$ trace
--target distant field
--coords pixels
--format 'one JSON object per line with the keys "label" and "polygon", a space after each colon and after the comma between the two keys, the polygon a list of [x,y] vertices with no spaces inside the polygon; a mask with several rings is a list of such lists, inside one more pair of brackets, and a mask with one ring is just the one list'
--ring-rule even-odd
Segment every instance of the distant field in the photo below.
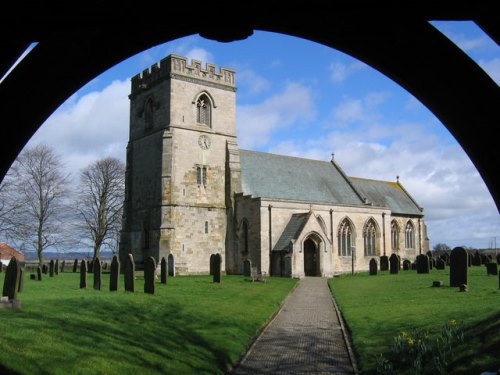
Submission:
{"label": "distant field", "polygon": [[[103,285],[100,291],[92,289],[93,277],[89,276],[87,289],[79,289],[79,274],[65,272],[53,277],[45,276],[42,281],[33,281],[26,274],[24,291],[17,296],[22,303],[22,310],[0,309],[0,374],[106,374],[222,374],[244,354],[252,338],[277,308],[298,281],[287,278],[270,278],[267,283],[254,282],[241,276],[224,276],[221,284],[213,283],[210,276],[171,277],[167,285],[156,283],[156,295],[144,294],[143,289],[143,277],[137,276],[135,293],[123,291],[123,280],[118,292],[109,292],[109,274],[103,274]],[[4,273],[0,273],[0,283],[3,288]]]}
{"label": "distant field", "polygon": [[[402,271],[397,275],[381,272],[374,277],[364,273],[337,277],[329,281],[334,297],[351,331],[354,348],[359,358],[363,374],[375,374],[375,355],[387,351],[394,337],[400,333],[415,328],[424,328],[436,333],[445,323],[455,320],[465,327],[466,342],[455,349],[455,360],[449,366],[447,374],[478,375],[485,370],[500,370],[500,293],[498,276],[488,276],[484,266],[469,267],[468,292],[459,292],[457,288],[449,288],[449,268],[445,270],[431,270],[429,274],[418,274],[414,271]],[[444,287],[436,288],[431,286],[434,280],[443,281]]]}

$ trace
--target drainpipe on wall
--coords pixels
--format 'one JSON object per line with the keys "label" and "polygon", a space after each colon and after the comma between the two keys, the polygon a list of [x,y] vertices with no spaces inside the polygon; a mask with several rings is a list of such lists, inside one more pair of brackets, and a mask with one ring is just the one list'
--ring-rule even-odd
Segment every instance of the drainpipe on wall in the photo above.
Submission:
{"label": "drainpipe on wall", "polygon": [[272,209],[272,205],[269,204],[268,208],[269,214],[269,272],[269,276],[271,276],[271,270],[272,264],[271,266],[272,256],[272,214],[271,216]]}
{"label": "drainpipe on wall", "polygon": [[419,255],[422,254],[422,242],[421,225],[421,219],[418,219],[419,229]]}
{"label": "drainpipe on wall", "polygon": [[385,213],[382,213],[382,217],[383,221],[382,220],[383,236],[383,255],[386,256],[386,241],[385,224]]}

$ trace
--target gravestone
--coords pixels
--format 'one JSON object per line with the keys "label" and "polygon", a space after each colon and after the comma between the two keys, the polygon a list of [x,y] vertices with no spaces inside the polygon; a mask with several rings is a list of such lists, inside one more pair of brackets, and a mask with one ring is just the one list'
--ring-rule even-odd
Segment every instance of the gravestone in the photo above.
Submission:
{"label": "gravestone", "polygon": [[174,258],[172,254],[169,254],[168,257],[168,276],[175,276],[175,269]]}
{"label": "gravestone", "polygon": [[243,263],[243,276],[248,277],[252,276],[251,275],[251,261],[249,259],[245,259]]}
{"label": "gravestone", "polygon": [[86,288],[87,286],[87,262],[84,260],[81,261],[80,270],[80,288]]}
{"label": "gravestone", "polygon": [[389,259],[386,255],[380,257],[380,271],[387,271],[389,268]]}
{"label": "gravestone", "polygon": [[500,254],[497,254],[496,257],[497,264],[500,265]]}
{"label": "gravestone", "polygon": [[440,258],[440,259],[437,260],[436,265],[436,269],[440,270],[444,270],[446,267],[446,265],[445,260]]}
{"label": "gravestone", "polygon": [[481,264],[481,257],[478,251],[476,250],[472,258],[472,265],[476,266],[480,266]]}
{"label": "gravestone", "polygon": [[100,259],[96,256],[93,261],[93,280],[93,285],[94,289],[99,290],[101,289],[101,284],[102,272]]}
{"label": "gravestone", "polygon": [[120,268],[120,263],[117,256],[115,255],[112,260],[110,268],[110,283],[109,290],[112,291],[117,291],[118,289],[119,282]]}
{"label": "gravestone", "polygon": [[130,252],[125,259],[124,272],[124,277],[125,291],[135,292],[135,265],[134,261],[133,256]]}
{"label": "gravestone", "polygon": [[161,262],[161,277],[160,277],[162,285],[163,284],[167,284],[167,263],[165,257],[162,257]]}
{"label": "gravestone", "polygon": [[378,268],[377,261],[373,258],[372,257],[369,263],[369,274],[372,275],[377,275],[377,270]]}
{"label": "gravestone", "polygon": [[18,293],[22,292],[24,287],[24,273],[25,275],[24,268],[22,267],[20,267],[20,273],[18,289]]}
{"label": "gravestone", "polygon": [[73,269],[73,273],[76,273],[77,272],[78,264],[78,260],[76,259],[74,260]]}
{"label": "gravestone", "polygon": [[54,274],[57,275],[59,274],[59,261],[57,258],[54,264]]}
{"label": "gravestone", "polygon": [[498,268],[497,263],[493,262],[490,262],[486,264],[487,275],[497,275],[498,273]]}
{"label": "gravestone", "polygon": [[37,271],[37,280],[40,281],[42,280],[42,267],[39,265],[38,264]]}
{"label": "gravestone", "polygon": [[61,264],[61,270],[60,268],[61,272],[62,273],[63,273],[65,268],[65,265],[66,263],[64,259]]}
{"label": "gravestone", "polygon": [[411,263],[410,261],[406,259],[406,260],[403,261],[403,270],[407,270],[406,271],[411,269]]}
{"label": "gravestone", "polygon": [[215,254],[211,254],[210,256],[209,263],[209,275],[214,275],[215,267]]}
{"label": "gravestone", "polygon": [[148,256],[144,262],[144,293],[153,294],[155,293],[155,278],[156,262],[153,256]]}
{"label": "gravestone", "polygon": [[436,262],[436,260],[435,260],[431,251],[427,251],[426,255],[428,256],[429,260],[429,269],[432,270]]}
{"label": "gravestone", "polygon": [[467,252],[468,256],[468,267],[471,267],[472,265],[472,255],[469,251]]}
{"label": "gravestone", "polygon": [[467,285],[468,271],[467,252],[464,248],[460,247],[456,247],[451,251],[450,258],[450,287],[459,287],[463,284]]}
{"label": "gravestone", "polygon": [[42,272],[45,274],[49,273],[48,272],[48,266],[47,264],[43,264],[42,267]]}
{"label": "gravestone", "polygon": [[214,265],[213,282],[216,283],[220,283],[221,281],[221,258],[220,254],[215,254],[214,259]]}
{"label": "gravestone", "polygon": [[424,254],[421,254],[416,257],[417,265],[417,274],[424,274],[429,273],[430,266],[429,265],[429,260],[428,256]]}
{"label": "gravestone", "polygon": [[444,260],[446,265],[449,265],[450,261],[450,255],[446,252],[445,252],[440,256],[441,257],[439,258]]}
{"label": "gravestone", "polygon": [[52,277],[54,276],[54,272],[56,271],[54,271],[55,265],[54,260],[51,260],[49,264],[49,276]]}
{"label": "gravestone", "polygon": [[12,257],[9,263],[5,272],[5,276],[4,281],[2,296],[7,296],[9,301],[13,301],[17,299],[17,295],[19,287],[21,267],[19,263],[15,257]]}
{"label": "gravestone", "polygon": [[395,254],[393,253],[389,258],[389,264],[390,272],[391,274],[395,274],[399,273],[399,257]]}

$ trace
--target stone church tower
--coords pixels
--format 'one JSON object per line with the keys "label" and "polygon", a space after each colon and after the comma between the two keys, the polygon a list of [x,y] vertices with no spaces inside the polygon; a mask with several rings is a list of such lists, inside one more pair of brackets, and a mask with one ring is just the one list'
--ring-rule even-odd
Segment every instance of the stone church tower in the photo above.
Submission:
{"label": "stone church tower", "polygon": [[239,156],[236,134],[236,91],[234,70],[221,68],[217,71],[215,65],[207,64],[205,68],[199,61],[193,60],[191,64],[183,57],[172,55],[132,78],[130,100],[130,129],[126,165],[126,193],[124,205],[124,218],[120,246],[120,257],[122,262],[129,252],[134,256],[137,268],[141,268],[144,259],[152,255],[158,263],[164,256],[169,263],[169,268],[179,274],[206,274],[209,270],[210,255],[219,253],[223,259],[222,269],[230,272],[235,266],[235,261],[230,253],[235,244],[233,225],[233,193],[241,191]]}

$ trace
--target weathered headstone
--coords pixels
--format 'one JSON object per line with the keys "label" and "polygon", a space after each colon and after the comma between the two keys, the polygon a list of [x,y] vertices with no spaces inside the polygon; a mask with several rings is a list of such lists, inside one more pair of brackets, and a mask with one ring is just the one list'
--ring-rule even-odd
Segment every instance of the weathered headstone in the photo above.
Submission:
{"label": "weathered headstone", "polygon": [[118,257],[115,255],[112,260],[110,268],[110,283],[109,290],[112,291],[116,291],[118,290],[120,271],[120,263]]}
{"label": "weathered headstone", "polygon": [[481,257],[478,251],[476,250],[472,258],[472,265],[476,266],[480,266],[481,264]]}
{"label": "weathered headstone", "polygon": [[125,291],[135,292],[135,265],[134,261],[133,256],[130,252],[125,259],[124,272],[124,277]]}
{"label": "weathered headstone", "polygon": [[370,262],[369,260],[369,274],[372,275],[377,275],[378,267],[377,262],[374,258],[371,258]]}
{"label": "weathered headstone", "polygon": [[429,260],[428,256],[424,254],[421,254],[416,257],[417,265],[417,274],[420,274],[429,273],[430,266],[429,265]]}
{"label": "weathered headstone", "polygon": [[410,260],[407,259],[403,261],[403,270],[407,270],[406,271],[411,269],[411,264]]}
{"label": "weathered headstone", "polygon": [[64,259],[61,264],[61,269],[60,267],[61,273],[64,273],[64,271],[66,263]]}
{"label": "weathered headstone", "polygon": [[389,268],[389,259],[386,255],[380,257],[380,271],[387,271]]}
{"label": "weathered headstone", "polygon": [[153,294],[155,293],[155,278],[156,262],[153,256],[148,256],[144,262],[144,293]]}
{"label": "weathered headstone", "polygon": [[48,272],[48,268],[49,268],[47,264],[43,264],[42,268],[42,272],[45,274],[49,273]]}
{"label": "weathered headstone", "polygon": [[444,259],[439,258],[436,262],[436,269],[440,270],[444,270],[446,268],[446,264]]}
{"label": "weathered headstone", "polygon": [[209,263],[209,275],[214,275],[215,269],[215,254],[211,254],[210,256]]}
{"label": "weathered headstone", "polygon": [[433,253],[431,251],[427,251],[426,254],[428,256],[429,260],[429,269],[432,270],[436,262],[436,261],[433,256]]}
{"label": "weathered headstone", "polygon": [[169,254],[168,257],[168,276],[175,276],[175,263],[174,258],[172,254]]}
{"label": "weathered headstone", "polygon": [[7,267],[4,282],[2,296],[7,296],[9,301],[17,300],[17,295],[19,287],[21,267],[19,263],[15,257],[12,257]]}
{"label": "weathered headstone", "polygon": [[77,272],[78,264],[78,259],[76,259],[74,260],[73,269],[73,273],[76,273]]}
{"label": "weathered headstone", "polygon": [[39,265],[38,264],[37,271],[37,280],[40,281],[42,280],[42,267]]}
{"label": "weathered headstone", "polygon": [[54,264],[54,274],[57,275],[59,274],[59,261],[57,258]]}
{"label": "weathered headstone", "polygon": [[391,274],[395,274],[399,273],[399,257],[395,254],[393,252],[389,258],[389,269]]}
{"label": "weathered headstone", "polygon": [[247,259],[243,261],[243,276],[248,277],[250,277],[251,273],[251,260]]}
{"label": "weathered headstone", "polygon": [[167,262],[165,258],[166,257],[162,257],[160,267],[161,265],[161,283],[163,284],[167,284],[167,276],[168,272],[167,267]]}
{"label": "weathered headstone", "polygon": [[55,265],[54,260],[51,260],[49,264],[49,276],[52,277],[54,276],[55,270],[54,272]]}
{"label": "weathered headstone", "polygon": [[217,253],[214,257],[214,265],[213,282],[216,283],[220,283],[221,281],[221,261],[222,263],[221,255]]}
{"label": "weathered headstone", "polygon": [[456,247],[451,251],[450,258],[450,287],[459,287],[463,284],[467,284],[468,274],[468,269],[467,252],[464,248],[460,247]]}
{"label": "weathered headstone", "polygon": [[486,263],[487,276],[488,275],[497,275],[498,273],[498,267],[497,263],[493,262],[488,262],[490,263]]}
{"label": "weathered headstone", "polygon": [[498,265],[500,265],[500,253],[496,255],[496,260]]}
{"label": "weathered headstone", "polygon": [[86,288],[87,286],[87,262],[84,260],[82,260],[80,266],[80,288]]}
{"label": "weathered headstone", "polygon": [[102,272],[100,259],[96,256],[93,261],[93,278],[94,280],[93,285],[94,289],[99,290],[101,289],[101,286]]}

